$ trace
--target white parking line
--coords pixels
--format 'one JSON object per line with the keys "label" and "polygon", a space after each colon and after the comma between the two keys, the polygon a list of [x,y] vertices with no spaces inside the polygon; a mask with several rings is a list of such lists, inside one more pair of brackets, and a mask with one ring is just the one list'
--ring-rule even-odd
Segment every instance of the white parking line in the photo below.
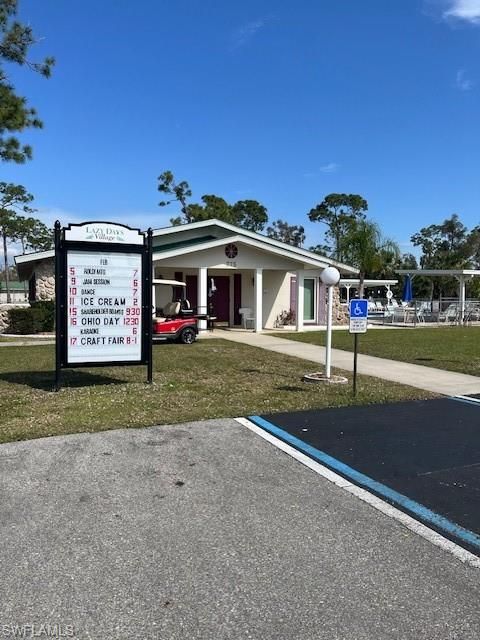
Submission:
{"label": "white parking line", "polygon": [[450,553],[464,563],[476,568],[480,568],[480,558],[436,532],[407,514],[399,510],[371,493],[347,480],[299,451],[256,425],[246,418],[238,417],[236,421],[289,455],[327,480],[360,499],[387,516],[399,522],[415,533],[437,546]]}
{"label": "white parking line", "polygon": [[480,406],[480,398],[477,398],[468,396],[460,395],[456,395],[458,396],[453,396],[452,399],[457,400],[463,401],[467,402],[471,404],[479,404]]}

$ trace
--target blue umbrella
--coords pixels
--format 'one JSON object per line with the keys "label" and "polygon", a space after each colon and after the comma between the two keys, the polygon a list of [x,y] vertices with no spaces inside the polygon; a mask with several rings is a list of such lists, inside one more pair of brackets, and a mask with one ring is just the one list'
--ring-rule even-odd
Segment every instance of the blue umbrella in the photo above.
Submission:
{"label": "blue umbrella", "polygon": [[405,279],[402,297],[403,302],[408,302],[412,301],[413,297],[413,295],[412,280],[410,275],[407,275]]}

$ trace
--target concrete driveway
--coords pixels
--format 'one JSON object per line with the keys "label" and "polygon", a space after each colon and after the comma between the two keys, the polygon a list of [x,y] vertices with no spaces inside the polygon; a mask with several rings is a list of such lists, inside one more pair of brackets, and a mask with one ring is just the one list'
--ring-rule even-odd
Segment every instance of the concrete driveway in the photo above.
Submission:
{"label": "concrete driveway", "polygon": [[249,638],[260,640],[402,639],[463,640],[479,638],[479,571],[468,566],[328,482],[231,419],[190,424],[59,437],[0,446],[0,637],[11,637],[12,624],[39,632],[41,624],[78,639],[201,640]]}

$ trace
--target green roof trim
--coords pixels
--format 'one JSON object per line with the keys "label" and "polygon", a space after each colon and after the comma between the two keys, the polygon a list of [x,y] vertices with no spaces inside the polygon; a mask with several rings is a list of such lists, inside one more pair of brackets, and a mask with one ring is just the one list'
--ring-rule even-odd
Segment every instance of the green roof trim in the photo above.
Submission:
{"label": "green roof trim", "polygon": [[209,241],[219,239],[213,235],[201,236],[203,237],[192,238],[160,245],[158,246],[153,246],[153,252],[156,253],[168,251],[179,248],[183,248],[189,246],[193,246],[205,243]]}

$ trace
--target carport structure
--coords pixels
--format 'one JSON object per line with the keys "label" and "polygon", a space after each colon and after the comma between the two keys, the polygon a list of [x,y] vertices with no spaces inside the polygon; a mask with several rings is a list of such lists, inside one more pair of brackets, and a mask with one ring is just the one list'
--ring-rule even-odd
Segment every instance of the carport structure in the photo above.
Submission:
{"label": "carport structure", "polygon": [[403,269],[396,272],[400,275],[410,276],[412,279],[416,276],[437,277],[454,277],[459,283],[458,293],[459,309],[458,322],[461,326],[465,324],[466,294],[466,282],[471,280],[475,277],[480,277],[480,270],[470,269],[453,269],[449,270],[437,269]]}

